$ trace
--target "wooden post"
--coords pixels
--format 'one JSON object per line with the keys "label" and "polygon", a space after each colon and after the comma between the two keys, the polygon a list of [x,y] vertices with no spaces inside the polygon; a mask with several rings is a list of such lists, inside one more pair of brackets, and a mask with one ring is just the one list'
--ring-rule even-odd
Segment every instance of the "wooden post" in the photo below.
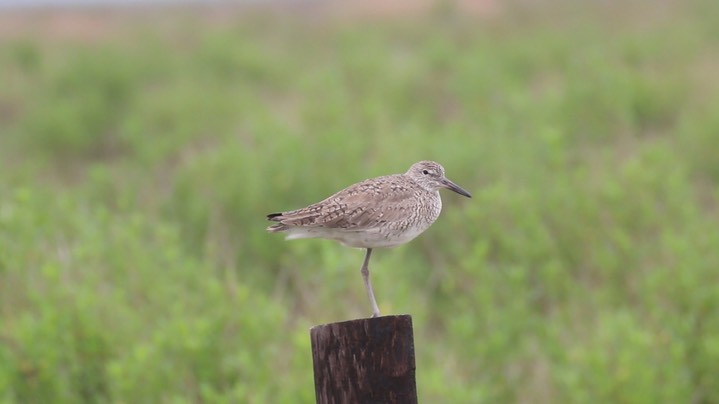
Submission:
{"label": "wooden post", "polygon": [[352,403],[417,403],[415,375],[415,360],[412,321],[410,314],[356,320],[315,326],[310,331],[313,358],[316,399],[317,404]]}

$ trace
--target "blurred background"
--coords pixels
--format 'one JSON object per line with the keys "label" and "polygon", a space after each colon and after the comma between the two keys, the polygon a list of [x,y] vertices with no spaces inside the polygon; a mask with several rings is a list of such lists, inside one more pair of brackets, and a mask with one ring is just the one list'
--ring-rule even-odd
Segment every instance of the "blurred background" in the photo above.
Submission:
{"label": "blurred background", "polygon": [[460,1],[342,2],[293,0],[240,3],[126,4],[122,2],[3,2],[0,11],[0,401],[11,403],[119,402],[130,403],[314,403],[309,327],[371,314],[359,272],[363,252],[322,240],[286,241],[265,231],[267,213],[302,207],[364,178],[405,171],[414,162],[426,158],[442,162],[449,177],[473,193],[473,200],[444,192],[444,213],[431,229],[407,246],[375,252],[372,265],[375,291],[383,314],[410,313],[414,318],[419,400],[426,403],[719,403],[719,3],[713,0],[613,1]]}

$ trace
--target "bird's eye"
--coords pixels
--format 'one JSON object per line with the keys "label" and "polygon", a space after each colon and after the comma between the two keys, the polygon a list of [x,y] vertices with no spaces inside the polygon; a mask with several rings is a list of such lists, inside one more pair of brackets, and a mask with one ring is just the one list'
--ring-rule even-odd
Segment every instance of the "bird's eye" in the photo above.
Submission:
{"label": "bird's eye", "polygon": [[429,171],[425,169],[426,170],[424,170],[421,172],[425,175],[429,174]]}

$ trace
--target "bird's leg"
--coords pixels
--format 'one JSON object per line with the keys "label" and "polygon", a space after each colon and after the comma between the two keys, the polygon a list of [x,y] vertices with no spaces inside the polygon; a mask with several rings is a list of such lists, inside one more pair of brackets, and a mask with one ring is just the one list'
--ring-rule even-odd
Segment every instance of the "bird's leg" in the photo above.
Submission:
{"label": "bird's leg", "polygon": [[372,306],[373,313],[372,317],[380,317],[380,311],[376,302],[371,284],[369,277],[368,263],[371,255],[372,250],[371,248],[367,248],[366,256],[365,256],[363,264],[361,268],[361,272],[365,285],[366,290]]}

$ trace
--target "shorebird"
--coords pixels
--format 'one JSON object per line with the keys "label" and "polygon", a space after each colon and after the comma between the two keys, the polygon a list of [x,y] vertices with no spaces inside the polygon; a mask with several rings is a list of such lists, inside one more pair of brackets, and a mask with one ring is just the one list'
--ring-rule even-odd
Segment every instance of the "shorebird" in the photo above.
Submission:
{"label": "shorebird", "polygon": [[266,229],[270,232],[283,232],[287,234],[286,239],[319,238],[334,240],[348,247],[367,249],[361,269],[364,285],[372,307],[372,317],[380,317],[380,311],[376,302],[370,280],[368,265],[373,248],[391,248],[411,241],[430,227],[440,214],[442,206],[439,189],[446,188],[471,199],[470,193],[445,177],[445,169],[438,163],[431,161],[421,161],[412,165],[406,173],[383,176],[365,180],[350,186],[319,202],[300,209],[267,215],[268,220],[277,222]]}

